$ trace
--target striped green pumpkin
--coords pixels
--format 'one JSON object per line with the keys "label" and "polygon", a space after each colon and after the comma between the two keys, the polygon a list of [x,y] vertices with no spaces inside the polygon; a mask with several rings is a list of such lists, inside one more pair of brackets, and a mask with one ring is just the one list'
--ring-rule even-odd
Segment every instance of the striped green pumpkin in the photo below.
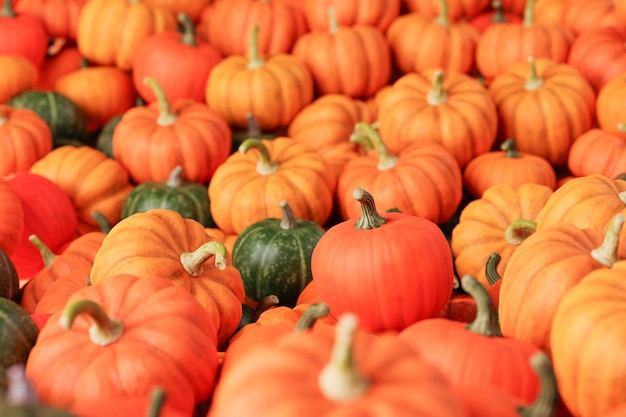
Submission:
{"label": "striped green pumpkin", "polygon": [[14,364],[20,363],[24,364],[34,344],[39,333],[39,329],[36,323],[24,309],[20,305],[13,301],[6,298],[0,298],[0,369],[5,369]]}
{"label": "striped green pumpkin", "polygon": [[322,227],[312,221],[295,218],[292,210],[286,202],[281,201],[282,219],[268,218],[252,224],[242,231],[235,241],[232,254],[232,265],[240,271],[247,297],[257,301],[269,295],[276,295],[281,305],[293,307],[299,294],[312,279],[311,268],[311,256],[313,249],[325,231]]}
{"label": "striped green pumpkin", "polygon": [[143,212],[157,208],[162,208],[176,211],[184,218],[196,220],[205,227],[216,227],[210,212],[210,205],[208,197],[208,188],[205,184],[182,180],[182,166],[177,166],[166,181],[154,182],[146,182],[138,185],[129,193],[124,202],[122,213],[122,219],[136,213]]}
{"label": "striped green pumpkin", "polygon": [[0,297],[6,298],[18,302],[20,294],[19,281],[18,275],[14,266],[11,260],[5,251],[0,247]]}

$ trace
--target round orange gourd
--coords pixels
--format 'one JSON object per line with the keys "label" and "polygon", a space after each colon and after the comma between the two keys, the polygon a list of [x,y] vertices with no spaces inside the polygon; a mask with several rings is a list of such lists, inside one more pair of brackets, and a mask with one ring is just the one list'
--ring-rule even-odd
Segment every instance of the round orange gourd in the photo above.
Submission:
{"label": "round orange gourd", "polygon": [[[447,4],[448,12],[450,19],[457,20],[469,19],[479,14],[489,7],[490,1],[488,0],[448,0]],[[439,0],[403,0],[403,3],[406,9],[411,12],[417,12],[426,16],[434,18],[439,14],[442,7],[442,2]]]}
{"label": "round orange gourd", "polygon": [[46,34],[52,38],[65,38],[69,40],[75,40],[79,15],[87,0],[18,0],[15,8],[17,12],[29,14],[38,18],[43,24]]}
{"label": "round orange gourd", "polygon": [[55,54],[48,57],[44,62],[39,71],[39,76],[35,88],[39,90],[49,91],[53,89],[57,79],[66,74],[72,72],[81,68],[83,58],[76,46],[66,44]]}
{"label": "round orange gourd", "polygon": [[8,102],[13,97],[23,92],[31,89],[36,85],[38,78],[38,68],[28,59],[19,55],[0,55],[0,68],[2,68],[2,77],[0,77],[0,104]]}
{"label": "round orange gourd", "polygon": [[626,88],[626,71],[613,78],[602,87],[597,96],[596,106],[597,122],[599,127],[606,131],[620,136],[626,140],[626,133],[620,129],[620,125],[626,118],[626,112],[623,107],[625,102]]}
{"label": "round orange gourd", "polygon": [[332,6],[335,8],[337,23],[342,26],[352,26],[358,24],[362,24],[376,27],[382,31],[385,32],[389,26],[401,13],[401,6],[402,0],[352,0],[339,2],[330,0],[304,0],[302,5],[310,30],[326,30],[329,28],[328,13],[328,8]]}
{"label": "round orange gourd", "polygon": [[[626,140],[617,134],[611,133],[599,128],[592,128],[578,137],[572,145],[568,158],[568,167],[570,172],[574,175],[579,177],[594,174],[600,174],[610,178],[613,178],[626,172]],[[621,126],[626,129],[626,124]]]}
{"label": "round orange gourd", "polygon": [[623,27],[623,23],[618,20],[613,0],[598,0],[594,1],[578,0],[567,0],[566,5],[563,9],[563,14],[560,22],[564,27],[568,28],[577,36],[588,30],[592,30],[596,28],[609,26],[616,27]]}

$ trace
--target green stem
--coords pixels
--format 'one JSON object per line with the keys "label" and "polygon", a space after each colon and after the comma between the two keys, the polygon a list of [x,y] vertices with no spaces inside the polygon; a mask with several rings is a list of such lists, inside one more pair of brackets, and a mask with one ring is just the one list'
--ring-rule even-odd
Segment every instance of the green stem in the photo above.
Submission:
{"label": "green stem", "polygon": [[494,12],[491,18],[491,22],[494,23],[498,24],[499,23],[503,23],[507,22],[507,20],[505,16],[503,7],[502,2],[498,0],[494,0],[493,2],[492,0],[492,7],[494,11]]}
{"label": "green stem", "polygon": [[534,57],[528,57],[529,69],[529,74],[525,82],[524,87],[526,91],[533,91],[539,89],[543,84],[544,80],[537,75],[535,61]]}
{"label": "green stem", "polygon": [[355,314],[346,313],[339,317],[336,327],[336,338],[331,353],[331,357],[329,362],[322,370],[319,375],[318,381],[319,387],[323,395],[331,400],[338,401],[348,401],[363,396],[369,388],[369,382],[359,371],[354,363],[353,352],[353,347],[354,335],[357,329],[358,320]]}
{"label": "green stem", "polygon": [[289,205],[285,200],[281,200],[279,204],[281,208],[282,218],[280,222],[280,228],[286,230],[290,230],[294,229],[298,227],[296,218],[293,211]]}
{"label": "green stem", "polygon": [[353,191],[353,198],[361,204],[361,209],[362,213],[360,218],[355,223],[354,228],[361,230],[368,230],[380,227],[388,221],[378,213],[375,206],[375,202],[372,196],[368,192],[361,188],[358,188]]}
{"label": "green stem", "polygon": [[502,143],[500,147],[501,151],[505,151],[505,157],[508,158],[521,158],[521,154],[519,152],[514,139],[513,138],[509,138]]}
{"label": "green stem", "polygon": [[259,52],[258,45],[258,34],[259,28],[258,26],[254,26],[251,34],[248,51],[248,61],[247,68],[250,70],[254,70],[259,68],[263,66],[265,62],[261,57]]}
{"label": "green stem", "polygon": [[182,182],[182,178],[181,177],[183,169],[182,165],[177,165],[170,173],[167,180],[166,181],[166,186],[171,187],[177,187],[181,186]]}
{"label": "green stem", "polygon": [[615,216],[610,223],[601,246],[592,250],[591,255],[593,259],[594,259],[603,265],[610,267],[618,260],[618,253],[619,237],[624,224],[625,216],[620,213]]}
{"label": "green stem", "polygon": [[149,407],[146,417],[159,417],[161,414],[163,406],[165,401],[166,393],[163,387],[159,386],[153,388],[150,394],[150,398]]}
{"label": "green stem", "polygon": [[486,263],[485,268],[485,273],[487,280],[490,285],[494,284],[501,279],[501,277],[497,270],[497,268],[501,260],[500,254],[493,252],[489,257]]}
{"label": "green stem", "polygon": [[620,122],[619,124],[618,122],[617,128],[620,132],[625,133],[626,133],[626,123],[624,123]]}
{"label": "green stem", "polygon": [[448,4],[447,0],[440,0],[440,12],[438,16],[435,20],[436,23],[444,27],[449,27],[449,19]]}
{"label": "green stem", "polygon": [[16,17],[16,14],[12,6],[12,0],[4,0],[3,6],[1,10],[0,11],[0,17],[7,18],[12,18]]}
{"label": "green stem", "polygon": [[93,220],[97,223],[102,233],[108,234],[112,228],[110,223],[106,217],[101,213],[98,211],[92,211],[90,215]]}
{"label": "green stem", "polygon": [[535,0],[527,0],[524,10],[523,19],[523,25],[525,26],[529,26],[534,24],[534,10]]}
{"label": "green stem", "polygon": [[316,322],[317,320],[328,316],[330,310],[328,305],[322,302],[313,304],[306,309],[298,321],[296,325],[295,332],[300,332],[310,330]]}
{"label": "green stem", "polygon": [[466,275],[461,280],[461,284],[464,291],[468,293],[475,301],[477,310],[476,317],[466,328],[471,331],[487,336],[502,336],[498,321],[497,313],[486,289],[474,276]]}
{"label": "green stem", "polygon": [[527,238],[536,231],[537,223],[531,220],[525,219],[517,219],[509,225],[505,231],[505,238],[507,242],[512,245],[519,245]]}
{"label": "green stem", "polygon": [[183,252],[180,256],[180,260],[181,264],[187,273],[193,276],[198,276],[202,271],[203,264],[212,256],[215,256],[215,265],[218,269],[223,270],[226,268],[227,260],[227,251],[224,245],[217,241],[210,241],[201,245],[194,252]]}
{"label": "green stem", "polygon": [[554,415],[558,402],[558,388],[557,381],[552,364],[545,352],[536,352],[529,360],[531,366],[538,377],[540,382],[540,388],[538,396],[533,403],[519,407],[518,411],[521,417],[550,417]]}
{"label": "green stem", "polygon": [[279,168],[279,164],[271,159],[271,154],[270,156],[269,151],[261,139],[253,138],[248,138],[240,144],[239,150],[242,154],[246,154],[249,149],[255,149],[259,151],[260,155],[260,159],[257,164],[256,168],[258,173],[262,175],[270,175],[276,172]]}
{"label": "green stem", "polygon": [[91,300],[84,299],[76,301],[66,305],[62,311],[59,324],[66,329],[70,329],[76,317],[82,314],[87,314],[92,321],[92,325],[89,330],[90,339],[93,343],[101,346],[105,346],[115,342],[120,338],[123,332],[123,323],[118,320],[111,319],[100,305]]}
{"label": "green stem", "polygon": [[428,104],[435,106],[444,104],[447,100],[448,96],[447,92],[443,88],[443,72],[440,68],[434,72],[434,78],[431,90],[428,94],[427,98]]}
{"label": "green stem", "polygon": [[36,247],[41,255],[45,268],[49,269],[52,265],[57,256],[51,250],[37,235],[33,234],[28,237],[28,238],[31,243]]}
{"label": "green stem", "polygon": [[337,21],[335,9],[333,6],[329,6],[331,7],[328,7],[329,29],[329,33],[332,35],[336,34],[339,29],[339,25]]}
{"label": "green stem", "polygon": [[142,81],[151,88],[156,97],[160,110],[160,114],[157,120],[158,126],[167,126],[175,123],[178,117],[175,113],[172,112],[170,104],[167,98],[165,93],[161,87],[155,79],[150,77],[147,77]]}
{"label": "green stem", "polygon": [[181,43],[190,46],[197,46],[195,25],[188,15],[184,13],[179,13],[177,16],[178,23],[183,27],[183,33],[180,39]]}
{"label": "green stem", "polygon": [[373,148],[376,150],[379,159],[377,168],[381,171],[384,171],[392,168],[396,166],[398,161],[398,157],[390,153],[387,147],[382,140],[379,133],[369,123],[364,122],[357,123],[353,132],[350,137],[350,141],[360,144],[368,151]]}

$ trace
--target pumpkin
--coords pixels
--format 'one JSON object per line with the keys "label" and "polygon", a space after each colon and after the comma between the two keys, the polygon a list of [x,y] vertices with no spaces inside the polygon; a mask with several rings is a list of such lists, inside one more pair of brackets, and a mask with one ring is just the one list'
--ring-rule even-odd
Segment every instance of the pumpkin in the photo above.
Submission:
{"label": "pumpkin", "polygon": [[[91,264],[73,269],[59,276],[53,281],[52,281],[36,303],[34,310],[32,314],[36,316],[49,315],[62,311],[71,296],[79,290],[88,286],[88,279],[91,269]],[[28,283],[24,288],[24,290],[31,285]]]}
{"label": "pumpkin", "polygon": [[618,254],[619,235],[624,221],[624,215],[618,214],[613,220],[606,234],[595,228],[582,229],[568,223],[555,224],[552,228],[539,230],[525,240],[512,255],[502,278],[500,297],[499,317],[503,334],[534,344],[546,352],[551,353],[550,334],[553,324],[553,318],[563,296],[580,282],[586,274],[594,270],[610,268],[619,259]]}
{"label": "pumpkin", "polygon": [[522,23],[522,18],[516,14],[504,11],[502,2],[498,0],[493,0],[491,3],[491,7],[486,11],[481,13],[470,19],[470,24],[476,28],[482,34],[490,25],[497,24],[508,22],[517,23]]}
{"label": "pumpkin", "polygon": [[[595,92],[587,80],[574,68],[566,64],[559,64],[550,59],[529,57],[527,61],[511,65],[506,71],[491,82],[488,90],[496,105],[498,113],[499,142],[514,137],[518,150],[542,157],[555,166],[566,164],[570,147],[577,137],[591,128],[595,120]],[[562,106],[565,101],[568,105]]]}
{"label": "pumpkin", "polygon": [[64,38],[70,40],[76,40],[76,34],[79,14],[88,0],[66,0],[62,1],[56,0],[19,0],[15,7],[16,12],[28,14],[36,17],[42,21],[46,34],[52,38]]}
{"label": "pumpkin", "polygon": [[626,117],[626,113],[621,108],[623,102],[624,88],[626,77],[626,71],[611,79],[598,93],[595,110],[597,114],[597,123],[600,128],[608,132],[613,133],[625,139],[626,139],[626,133],[621,130],[620,125]]}
{"label": "pumpkin", "polygon": [[[207,79],[213,67],[222,60],[222,55],[216,48],[195,36],[195,27],[189,16],[182,14],[177,17],[183,28],[183,33],[173,30],[157,33],[149,36],[140,43],[134,57],[132,65],[132,75],[135,88],[140,96],[148,103],[156,101],[157,97],[150,86],[146,85],[143,80],[148,77],[154,78],[164,91],[166,96],[172,103],[184,98],[188,98],[204,103]],[[169,65],[162,64],[167,61]],[[179,76],[184,73],[184,77]]]}
{"label": "pumpkin", "polygon": [[0,247],[0,298],[5,298],[13,301],[18,302],[21,295],[19,284],[19,278],[16,270],[7,253]]}
{"label": "pumpkin", "polygon": [[[282,53],[270,55],[265,58],[261,56],[258,43],[259,26],[255,26],[250,33],[249,50],[248,56],[238,55],[228,56],[214,67],[208,79],[205,91],[205,100],[209,106],[223,116],[229,125],[247,129],[248,112],[254,117],[262,131],[271,131],[281,128],[286,128],[298,112],[305,106],[313,101],[314,95],[313,77],[304,63],[298,58],[290,54]],[[232,2],[219,2],[215,5],[225,5],[232,8]],[[271,4],[273,3],[253,2],[260,4]],[[223,26],[224,22],[220,22],[218,26]],[[243,0],[249,3],[253,0]]]}
{"label": "pumpkin", "polygon": [[96,211],[105,217],[110,225],[115,225],[120,219],[121,211],[125,200],[134,187],[130,181],[128,173],[120,163],[91,147],[77,147],[66,145],[54,150],[38,161],[30,168],[30,172],[44,177],[55,183],[68,195],[71,200],[79,220],[78,229],[79,234],[97,231],[101,229],[97,221],[92,217],[92,213]]}
{"label": "pumpkin", "polygon": [[526,60],[530,56],[537,58],[546,58],[558,63],[566,62],[574,35],[570,30],[561,25],[545,25],[535,22],[533,17],[535,0],[527,0],[524,12],[524,19],[522,24],[514,23],[505,23],[491,26],[483,33],[478,41],[476,49],[476,65],[480,74],[487,79],[491,80],[503,73],[512,65]]}
{"label": "pumpkin", "polygon": [[535,4],[534,11],[534,21],[539,24],[546,25],[560,25],[564,11],[566,0],[543,0]]}
{"label": "pumpkin", "polygon": [[[437,0],[441,5],[440,14],[436,17],[418,12],[404,14],[395,19],[387,30],[386,35],[390,45],[394,62],[401,73],[420,72],[431,69],[441,69],[447,72],[454,72],[469,74],[475,69],[475,51],[480,35],[479,31],[466,21],[455,19],[449,15],[448,0]],[[419,39],[429,48],[415,48],[415,39]]]}
{"label": "pumpkin", "polygon": [[141,0],[148,5],[155,7],[166,9],[177,15],[183,13],[189,17],[193,22],[198,20],[202,10],[210,4],[213,0]]}
{"label": "pumpkin", "polygon": [[16,302],[6,298],[0,297],[0,334],[2,334],[2,338],[0,338],[0,369],[4,370],[12,365],[25,363],[39,335],[39,329],[28,313],[19,306]]}
{"label": "pumpkin", "polygon": [[0,160],[0,176],[7,176],[11,174],[28,171],[33,164],[51,151],[53,143],[51,131],[45,121],[34,110],[13,107],[0,104],[0,146],[3,150]]}
{"label": "pumpkin", "polygon": [[46,57],[47,37],[45,26],[39,18],[29,13],[14,10],[11,0],[3,0],[0,12],[0,55],[18,55],[26,58],[33,63],[36,68],[40,68]]}
{"label": "pumpkin", "polygon": [[[451,20],[457,20],[470,19],[476,16],[485,10],[489,5],[489,0],[449,0],[447,5],[444,6],[449,8],[448,14]],[[403,0],[403,3],[406,9],[410,12],[416,12],[433,18],[440,14],[444,4],[439,0]]]}
{"label": "pumpkin", "polygon": [[[572,145],[569,153],[567,165],[570,172],[574,175],[580,177],[594,174],[598,174],[613,178],[626,171],[626,141],[622,137],[599,128],[592,128],[577,138]],[[624,129],[626,125],[619,125]]]}
{"label": "pumpkin", "polygon": [[623,354],[624,348],[622,319],[626,298],[626,279],[624,261],[616,262],[611,268],[595,270],[587,274],[578,285],[564,295],[555,313],[550,338],[553,354],[554,369],[556,374],[560,392],[564,402],[574,415],[584,417],[603,416],[626,400],[624,393],[620,388],[625,376],[618,370],[623,368]]}
{"label": "pumpkin", "polygon": [[411,214],[425,218],[437,224],[444,223],[450,219],[461,202],[463,191],[461,171],[454,157],[439,143],[428,143],[422,144],[415,142],[409,144],[396,154],[391,153],[378,133],[370,124],[360,122],[356,124],[352,139],[371,151],[367,155],[355,157],[346,164],[338,179],[336,196],[339,212],[343,220],[357,217],[361,211],[360,203],[354,200],[352,193],[355,188],[364,188],[376,196],[377,207],[384,211],[395,208],[406,214]]}
{"label": "pumpkin", "polygon": [[39,71],[39,75],[35,87],[38,90],[43,90],[45,91],[52,90],[57,79],[70,72],[80,69],[82,64],[83,58],[75,45],[66,45],[55,54],[47,57]]}
{"label": "pumpkin", "polygon": [[[214,388],[217,365],[216,324],[191,294],[159,276],[120,275],[97,286],[85,287],[72,295],[63,310],[52,315],[40,333],[36,345],[31,351],[26,364],[26,375],[32,381],[38,396],[43,400],[67,408],[76,407],[80,402],[122,393],[134,395],[146,394],[156,385],[161,385],[177,407],[190,413],[195,402],[207,398]],[[103,373],[102,366],[111,371]]]}
{"label": "pumpkin", "polygon": [[[231,131],[226,121],[217,111],[191,99],[181,99],[171,104],[158,83],[152,77],[144,80],[153,90],[159,99],[146,106],[134,107],[125,113],[113,132],[113,152],[115,157],[128,171],[133,181],[139,184],[150,181],[163,181],[167,179],[174,168],[179,165],[183,167],[183,179],[202,183],[210,180],[215,170],[228,157],[231,146]],[[144,163],[147,157],[150,164]]]}
{"label": "pumpkin", "polygon": [[461,278],[461,287],[476,300],[477,316],[470,324],[439,318],[433,318],[419,321],[402,330],[397,337],[409,344],[422,358],[441,371],[452,386],[475,385],[486,384],[500,388],[523,401],[530,402],[536,398],[539,388],[539,380],[527,361],[541,350],[530,343],[502,336],[498,327],[497,315],[486,290],[474,277],[467,275]]}
{"label": "pumpkin", "polygon": [[0,216],[3,220],[0,224],[0,247],[9,257],[17,248],[21,242],[24,225],[24,213],[20,198],[13,190],[2,176],[0,176]]}
{"label": "pumpkin", "polygon": [[[340,317],[336,328],[329,326],[322,331],[300,333],[294,337],[284,338],[270,346],[262,346],[252,355],[246,355],[221,375],[220,382],[216,388],[208,417],[217,417],[239,415],[259,416],[264,415],[291,415],[310,412],[315,415],[348,414],[356,415],[370,413],[374,410],[399,417],[420,415],[426,417],[432,416],[443,417],[463,415],[464,411],[440,373],[427,364],[405,344],[401,343],[392,335],[376,336],[357,331],[358,321],[355,316],[347,315]],[[405,390],[409,392],[419,392],[420,396],[406,396],[398,403],[397,394]],[[233,395],[238,395],[239,401],[233,401]],[[268,390],[268,384],[274,389]]]}
{"label": "pumpkin", "polygon": [[83,110],[76,104],[66,97],[54,91],[46,91],[30,90],[17,95],[7,102],[7,105],[16,108],[27,108],[36,112],[49,126],[52,134],[53,139],[71,138],[82,139],[87,133],[87,118]]}
{"label": "pumpkin", "polygon": [[247,226],[269,217],[281,218],[280,200],[287,200],[296,217],[324,225],[331,213],[336,182],[335,176],[323,158],[313,148],[287,137],[279,137],[273,140],[263,139],[247,139],[240,147],[238,152],[229,156],[222,165],[218,167],[208,187],[208,194],[211,205],[211,214],[218,227],[227,234],[240,234]]}
{"label": "pumpkin", "polygon": [[509,138],[502,143],[499,151],[492,151],[477,156],[470,161],[463,172],[463,184],[466,190],[475,198],[480,198],[487,189],[496,185],[505,183],[513,186],[517,186],[527,183],[532,183],[544,185],[553,190],[556,188],[556,174],[552,165],[543,157],[536,155],[518,151],[514,138]]}
{"label": "pumpkin", "polygon": [[141,42],[153,33],[158,33],[169,30],[176,30],[177,24],[176,17],[171,11],[155,7],[141,1],[113,0],[91,0],[86,3],[82,9],[77,22],[76,42],[79,50],[85,59],[102,66],[114,66],[124,71],[130,70],[137,50]]}
{"label": "pumpkin", "polygon": [[124,114],[120,114],[113,117],[107,122],[104,125],[100,130],[96,138],[95,148],[99,150],[104,153],[108,157],[114,159],[112,139],[115,128],[121,119]]}
{"label": "pumpkin", "polygon": [[36,85],[38,77],[38,71],[36,66],[29,60],[23,56],[6,54],[8,55],[0,55],[0,65],[3,69],[2,77],[0,79],[0,104],[5,103],[13,97],[32,88]]}
{"label": "pumpkin", "polygon": [[291,53],[304,62],[312,75],[317,95],[321,96],[327,94],[344,94],[350,97],[361,98],[372,96],[383,86],[387,84],[391,76],[392,68],[391,49],[381,29],[365,24],[359,24],[352,26],[340,26],[335,16],[334,7],[330,7],[328,12],[329,26],[326,30],[314,30],[300,36],[295,43]]}
{"label": "pumpkin", "polygon": [[537,227],[536,220],[540,212],[554,191],[545,185],[529,183],[517,186],[506,184],[495,185],[486,190],[481,197],[470,202],[461,209],[458,223],[453,227],[451,237],[451,247],[454,257],[454,262],[457,274],[461,276],[472,275],[484,286],[489,285],[484,266],[493,252],[497,253],[501,258],[497,268],[498,275],[503,275],[510,258],[524,240],[534,233]]}
{"label": "pumpkin", "polygon": [[246,227],[238,236],[233,247],[232,260],[232,265],[240,271],[244,286],[246,295],[254,300],[259,300],[266,296],[273,295],[277,296],[282,305],[294,307],[300,293],[312,278],[310,262],[313,249],[325,231],[320,225],[310,220],[296,218],[286,199],[279,202],[282,213],[282,218],[269,218],[258,221]]}
{"label": "pumpkin", "polygon": [[445,304],[451,295],[453,280],[452,254],[444,234],[432,221],[413,215],[394,212],[378,213],[373,196],[363,189],[354,189],[353,198],[361,204],[362,216],[340,222],[327,230],[313,250],[311,266],[314,281],[321,300],[329,306],[333,315],[338,316],[345,312],[352,312],[358,315],[362,327],[367,331],[400,330],[415,322],[435,315]]}
{"label": "pumpkin", "polygon": [[624,24],[618,18],[615,12],[615,2],[612,0],[603,0],[590,2],[583,0],[568,0],[566,7],[563,8],[563,14],[560,22],[564,27],[568,28],[577,36],[586,31],[601,27],[611,26],[614,27],[620,27]]}
{"label": "pumpkin", "polygon": [[328,15],[328,8],[332,6],[335,10],[337,24],[341,26],[367,25],[375,27],[385,32],[389,26],[401,13],[401,6],[402,0],[356,0],[339,2],[328,0],[323,1],[315,0],[304,0],[302,7],[309,27],[312,31],[319,30],[328,30],[330,26]]}
{"label": "pumpkin", "polygon": [[467,75],[455,72],[444,73],[438,70],[427,70],[423,72],[407,74],[398,79],[389,90],[381,97],[378,118],[379,134],[383,137],[388,148],[393,153],[398,152],[410,142],[424,143],[429,142],[438,142],[452,153],[462,170],[471,159],[478,155],[489,151],[495,142],[498,128],[498,117],[493,99],[481,82]]}
{"label": "pumpkin", "polygon": [[90,279],[92,284],[96,286],[117,275],[126,273],[141,276],[157,274],[169,280],[176,286],[184,288],[195,296],[198,301],[210,314],[213,320],[217,325],[218,345],[225,343],[237,327],[241,318],[241,304],[244,299],[244,287],[239,271],[227,263],[225,247],[220,243],[212,240],[200,223],[191,219],[185,219],[173,210],[163,209],[154,209],[144,213],[137,213],[119,222],[105,237],[94,259]]}

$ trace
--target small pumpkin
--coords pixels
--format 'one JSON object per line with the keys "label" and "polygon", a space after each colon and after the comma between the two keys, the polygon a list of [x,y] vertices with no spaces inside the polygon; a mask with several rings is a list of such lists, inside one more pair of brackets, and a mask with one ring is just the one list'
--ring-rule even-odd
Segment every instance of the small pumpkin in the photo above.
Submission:
{"label": "small pumpkin", "polygon": [[0,77],[0,105],[5,103],[13,97],[23,92],[30,90],[36,85],[38,77],[38,72],[37,68],[31,61],[24,57],[19,55],[0,54],[0,65],[3,69],[2,77]]}
{"label": "small pumpkin", "polygon": [[24,12],[15,10],[12,4],[12,0],[3,0],[0,10],[0,55],[16,55],[24,57],[33,63],[35,68],[40,68],[44,61],[46,56],[47,41],[48,37],[44,24],[37,16]]}
{"label": "small pumpkin", "polygon": [[0,370],[5,370],[10,366],[16,364],[25,364],[34,345],[39,335],[39,330],[36,324],[27,312],[16,302],[0,296],[0,333],[2,336],[0,339]]}
{"label": "small pumpkin", "polygon": [[311,30],[325,30],[329,29],[328,8],[332,6],[335,10],[337,23],[342,26],[353,26],[357,24],[373,26],[385,32],[389,26],[401,13],[402,0],[356,0],[337,2],[330,0],[318,1],[320,0],[306,0],[301,2],[302,6],[308,25]]}
{"label": "small pumpkin", "polygon": [[626,139],[626,133],[621,130],[619,126],[626,117],[626,112],[623,111],[622,104],[624,101],[624,87],[626,79],[626,71],[617,75],[604,85],[597,95],[596,108],[598,126],[602,129]]}
{"label": "small pumpkin", "polygon": [[[449,9],[448,13],[451,20],[457,20],[470,19],[478,15],[486,9],[489,5],[489,0],[449,0],[446,6]],[[440,0],[403,0],[404,7],[410,12],[416,12],[432,18],[438,17],[444,5]]]}
{"label": "small pumpkin", "polygon": [[65,0],[61,1],[55,0],[18,0],[15,7],[16,12],[29,14],[40,19],[45,29],[47,36],[53,38],[64,38],[70,40],[76,40],[76,34],[78,21],[78,17],[87,0]]}
{"label": "small pumpkin", "polygon": [[485,11],[477,15],[469,20],[471,25],[477,29],[481,34],[490,26],[494,24],[498,24],[507,22],[520,23],[522,22],[522,18],[517,14],[505,11],[500,0],[493,0],[490,7]]}
{"label": "small pumpkin", "polygon": [[[575,176],[580,177],[595,174],[603,175],[610,178],[614,178],[623,173],[626,169],[626,142],[622,136],[609,132],[599,128],[592,128],[577,138],[572,145],[569,152],[567,164],[569,171]],[[620,124],[620,130],[626,131],[626,124]]]}
{"label": "small pumpkin", "polygon": [[35,87],[38,90],[48,91],[53,89],[57,79],[66,74],[74,71],[80,69],[83,63],[83,58],[75,45],[71,45],[65,44],[58,52],[47,57],[39,71],[39,75]]}

